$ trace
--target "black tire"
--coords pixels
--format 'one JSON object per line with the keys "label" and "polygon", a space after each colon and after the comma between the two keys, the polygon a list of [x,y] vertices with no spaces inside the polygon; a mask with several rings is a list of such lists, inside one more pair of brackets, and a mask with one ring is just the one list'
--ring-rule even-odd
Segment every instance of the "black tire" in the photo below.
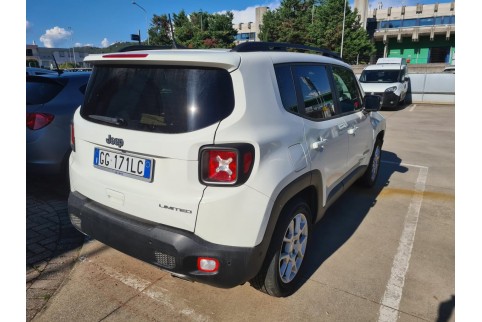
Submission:
{"label": "black tire", "polygon": [[[279,297],[284,297],[293,294],[298,288],[302,279],[302,275],[301,271],[308,251],[312,232],[312,219],[311,210],[307,203],[301,199],[294,199],[285,206],[281,214],[272,238],[270,246],[263,266],[257,276],[250,281],[251,285],[255,288],[272,296]],[[291,241],[286,240],[291,237]]]}
{"label": "black tire", "polygon": [[404,94],[403,99],[400,97],[398,104],[398,106],[404,106],[406,103],[407,94],[405,92],[405,96]]}
{"label": "black tire", "polygon": [[375,144],[371,158],[366,171],[362,177],[361,177],[359,182],[364,186],[370,188],[374,186],[378,177],[381,158],[382,148],[382,142],[378,139]]}

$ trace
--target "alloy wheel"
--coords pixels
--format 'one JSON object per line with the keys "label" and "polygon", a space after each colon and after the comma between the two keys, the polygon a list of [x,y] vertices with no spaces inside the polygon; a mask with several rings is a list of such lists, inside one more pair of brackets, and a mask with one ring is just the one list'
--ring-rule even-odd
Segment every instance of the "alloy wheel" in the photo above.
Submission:
{"label": "alloy wheel", "polygon": [[293,218],[288,226],[284,236],[279,256],[279,274],[283,283],[289,283],[294,279],[300,268],[306,251],[308,235],[308,225],[307,220],[304,214],[300,213],[293,217]]}
{"label": "alloy wheel", "polygon": [[380,150],[380,146],[378,145],[377,144],[373,158],[371,172],[371,180],[374,181],[375,181],[376,177],[378,172],[381,152]]}

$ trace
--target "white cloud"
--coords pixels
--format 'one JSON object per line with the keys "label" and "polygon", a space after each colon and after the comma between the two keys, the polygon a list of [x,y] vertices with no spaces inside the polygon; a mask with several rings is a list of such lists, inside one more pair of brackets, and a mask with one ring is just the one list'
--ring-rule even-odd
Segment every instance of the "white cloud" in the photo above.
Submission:
{"label": "white cloud", "polygon": [[258,5],[250,6],[243,10],[232,10],[222,11],[217,13],[221,13],[220,14],[228,12],[226,11],[231,11],[233,14],[233,24],[241,23],[241,22],[245,23],[250,22],[255,22],[255,8],[258,7],[267,7],[271,10],[277,9],[280,5],[280,0],[275,0],[275,1],[268,3]]}
{"label": "white cloud", "polygon": [[74,47],[94,47],[94,45],[89,43],[83,44],[79,42],[78,42],[74,44]]}
{"label": "white cloud", "polygon": [[104,38],[101,42],[101,47],[104,48],[108,47],[110,44],[107,38]]}
{"label": "white cloud", "polygon": [[44,46],[48,48],[52,48],[63,42],[67,40],[72,36],[73,32],[69,30],[69,31],[64,29],[57,26],[53,28],[48,30],[40,37],[40,41],[44,44]]}
{"label": "white cloud", "polygon": [[26,21],[26,29],[28,32],[30,28],[31,30],[32,25],[31,24],[27,19]]}

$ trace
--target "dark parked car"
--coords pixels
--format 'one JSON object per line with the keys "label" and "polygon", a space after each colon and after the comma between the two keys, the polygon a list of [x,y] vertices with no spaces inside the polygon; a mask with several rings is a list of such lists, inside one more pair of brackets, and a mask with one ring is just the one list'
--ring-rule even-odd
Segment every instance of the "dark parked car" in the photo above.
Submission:
{"label": "dark parked car", "polygon": [[70,144],[70,125],[74,112],[82,103],[88,80],[91,72],[76,72],[50,75],[34,76],[27,76],[26,83],[26,151],[27,173],[54,175],[67,175],[68,169],[68,159],[71,151]]}

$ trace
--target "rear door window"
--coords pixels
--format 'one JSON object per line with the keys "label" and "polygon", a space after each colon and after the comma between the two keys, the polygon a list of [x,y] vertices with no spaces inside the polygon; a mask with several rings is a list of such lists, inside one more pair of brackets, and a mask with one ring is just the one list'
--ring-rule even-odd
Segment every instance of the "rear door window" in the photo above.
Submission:
{"label": "rear door window", "polygon": [[333,98],[332,89],[330,83],[326,66],[318,65],[301,65],[295,67],[295,78],[303,100],[304,114],[310,118],[317,120],[325,119],[335,116],[336,113]]}
{"label": "rear door window", "polygon": [[225,69],[163,66],[119,65],[102,65],[95,67],[85,94],[85,100],[80,112],[83,117],[92,121],[134,130],[163,133],[182,133],[194,131],[211,125],[229,116],[234,108],[234,97],[232,81],[229,73]]}
{"label": "rear door window", "polygon": [[291,71],[291,65],[279,65],[275,67],[275,71],[279,90],[281,99],[284,106],[286,110],[294,113],[298,113],[298,106],[297,97]]}
{"label": "rear door window", "polygon": [[332,66],[334,80],[336,92],[338,97],[340,109],[341,113],[345,113],[350,112],[357,111],[362,109],[362,98],[361,93],[358,87],[356,79],[352,71],[346,68],[338,66]]}
{"label": "rear door window", "polygon": [[335,117],[338,113],[335,107],[333,93],[333,87],[329,73],[329,66],[318,64],[283,64],[275,66],[275,70],[281,99],[286,110],[298,114],[303,117],[306,117],[314,121],[320,121],[329,118]]}

